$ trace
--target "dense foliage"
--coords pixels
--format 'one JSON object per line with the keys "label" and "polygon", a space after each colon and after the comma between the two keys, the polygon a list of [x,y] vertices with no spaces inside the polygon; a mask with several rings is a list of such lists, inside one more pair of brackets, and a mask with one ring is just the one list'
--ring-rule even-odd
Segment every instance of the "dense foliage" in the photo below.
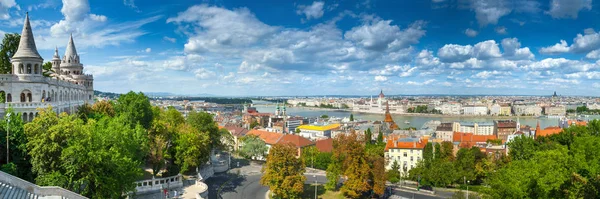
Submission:
{"label": "dense foliage", "polygon": [[[153,176],[168,176],[187,171],[202,165],[208,161],[210,153],[213,149],[230,150],[233,139],[227,130],[219,130],[210,114],[192,112],[186,120],[179,111],[171,107],[167,109],[151,106],[148,99],[144,94],[130,92],[121,96],[116,102],[98,101],[93,106],[85,105],[79,106],[76,114],[57,113],[50,107],[38,110],[38,114],[32,122],[23,125],[20,114],[11,114],[10,121],[10,162],[6,163],[6,153],[0,154],[2,164],[0,168],[4,171],[43,186],[60,186],[91,198],[121,198],[135,190],[135,182],[143,176],[143,166],[151,167]],[[1,120],[0,125],[0,138],[6,141],[6,120]],[[0,144],[4,149],[7,143],[0,140]],[[12,113],[12,109],[8,107],[7,112]]]}
{"label": "dense foliage", "polygon": [[265,142],[257,136],[253,135],[248,135],[241,138],[242,145],[239,151],[242,156],[249,159],[259,159],[264,157],[268,149]]}
{"label": "dense foliage", "polygon": [[386,178],[383,151],[383,143],[372,144],[366,141],[364,137],[353,131],[349,134],[341,134],[335,137],[333,141],[333,152],[331,162],[327,168],[327,173],[328,183],[324,186],[329,190],[337,190],[339,179],[343,175],[346,179],[340,190],[347,198],[358,198],[362,196],[371,194],[380,195],[384,194]]}
{"label": "dense foliage", "polygon": [[297,151],[296,147],[291,144],[276,144],[271,148],[265,164],[262,169],[263,175],[260,181],[261,184],[269,187],[274,199],[275,198],[296,199],[300,198],[304,189],[304,182],[306,181],[306,177],[304,176],[305,168],[304,162],[296,157]]}
{"label": "dense foliage", "polygon": [[16,33],[6,33],[3,38],[2,42],[0,45],[0,74],[10,74],[12,70],[12,65],[10,61],[10,60],[16,52],[17,51],[20,40],[20,35]]}

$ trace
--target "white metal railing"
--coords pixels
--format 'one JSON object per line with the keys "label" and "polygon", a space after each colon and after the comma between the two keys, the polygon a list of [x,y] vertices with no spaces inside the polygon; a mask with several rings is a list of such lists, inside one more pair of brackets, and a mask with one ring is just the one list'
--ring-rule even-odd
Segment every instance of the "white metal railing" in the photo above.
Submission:
{"label": "white metal railing", "polygon": [[54,186],[48,186],[42,187],[19,178],[6,173],[0,171],[0,181],[15,187],[25,190],[30,193],[40,196],[59,196],[63,198],[72,199],[87,199],[87,197],[82,196],[78,194],[63,188]]}
{"label": "white metal railing", "polygon": [[137,181],[135,182],[136,186],[136,192],[139,193],[150,192],[155,191],[159,191],[166,188],[178,188],[183,187],[183,177],[181,174],[177,174],[179,175],[169,177],[161,178],[154,178],[153,176],[153,179]]}

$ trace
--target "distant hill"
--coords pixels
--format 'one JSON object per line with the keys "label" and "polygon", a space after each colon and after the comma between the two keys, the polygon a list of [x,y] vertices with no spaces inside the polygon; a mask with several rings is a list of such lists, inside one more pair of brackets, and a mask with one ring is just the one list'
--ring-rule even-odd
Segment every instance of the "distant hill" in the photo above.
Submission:
{"label": "distant hill", "polygon": [[94,90],[94,95],[100,97],[105,97],[113,99],[113,98],[117,98],[122,94],[117,93],[107,92],[105,92]]}

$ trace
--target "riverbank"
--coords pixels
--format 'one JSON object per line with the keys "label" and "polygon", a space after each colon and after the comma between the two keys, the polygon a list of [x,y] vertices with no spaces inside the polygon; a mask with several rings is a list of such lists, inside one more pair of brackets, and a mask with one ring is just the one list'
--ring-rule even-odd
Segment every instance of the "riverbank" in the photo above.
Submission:
{"label": "riverbank", "polygon": [[[429,117],[452,118],[473,118],[496,119],[500,120],[504,119],[528,118],[537,118],[540,116],[504,116],[482,115],[447,115],[441,114],[419,113],[391,113],[391,115],[396,116],[424,117]],[[315,111],[329,111],[342,112],[346,112],[354,114],[357,113],[361,114],[380,115],[384,115],[384,113],[363,112],[357,111],[353,111],[350,109],[346,109],[324,108],[319,107],[291,106],[286,107]],[[276,105],[254,105],[257,107],[273,107]]]}

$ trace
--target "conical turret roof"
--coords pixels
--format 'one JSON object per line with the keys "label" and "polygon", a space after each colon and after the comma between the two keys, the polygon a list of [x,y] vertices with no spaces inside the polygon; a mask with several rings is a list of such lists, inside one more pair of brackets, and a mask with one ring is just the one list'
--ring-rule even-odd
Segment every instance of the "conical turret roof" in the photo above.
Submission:
{"label": "conical turret roof", "polygon": [[60,60],[60,55],[59,57],[57,46],[55,49],[55,53],[54,53],[52,61],[53,60]]}
{"label": "conical turret roof", "polygon": [[37,58],[42,59],[37,50],[35,43],[34,38],[30,24],[29,19],[28,12],[25,19],[23,28],[17,52],[14,54],[13,58]]}
{"label": "conical turret roof", "polygon": [[74,59],[78,56],[77,53],[73,40],[72,33],[71,35],[65,52],[66,59]]}

